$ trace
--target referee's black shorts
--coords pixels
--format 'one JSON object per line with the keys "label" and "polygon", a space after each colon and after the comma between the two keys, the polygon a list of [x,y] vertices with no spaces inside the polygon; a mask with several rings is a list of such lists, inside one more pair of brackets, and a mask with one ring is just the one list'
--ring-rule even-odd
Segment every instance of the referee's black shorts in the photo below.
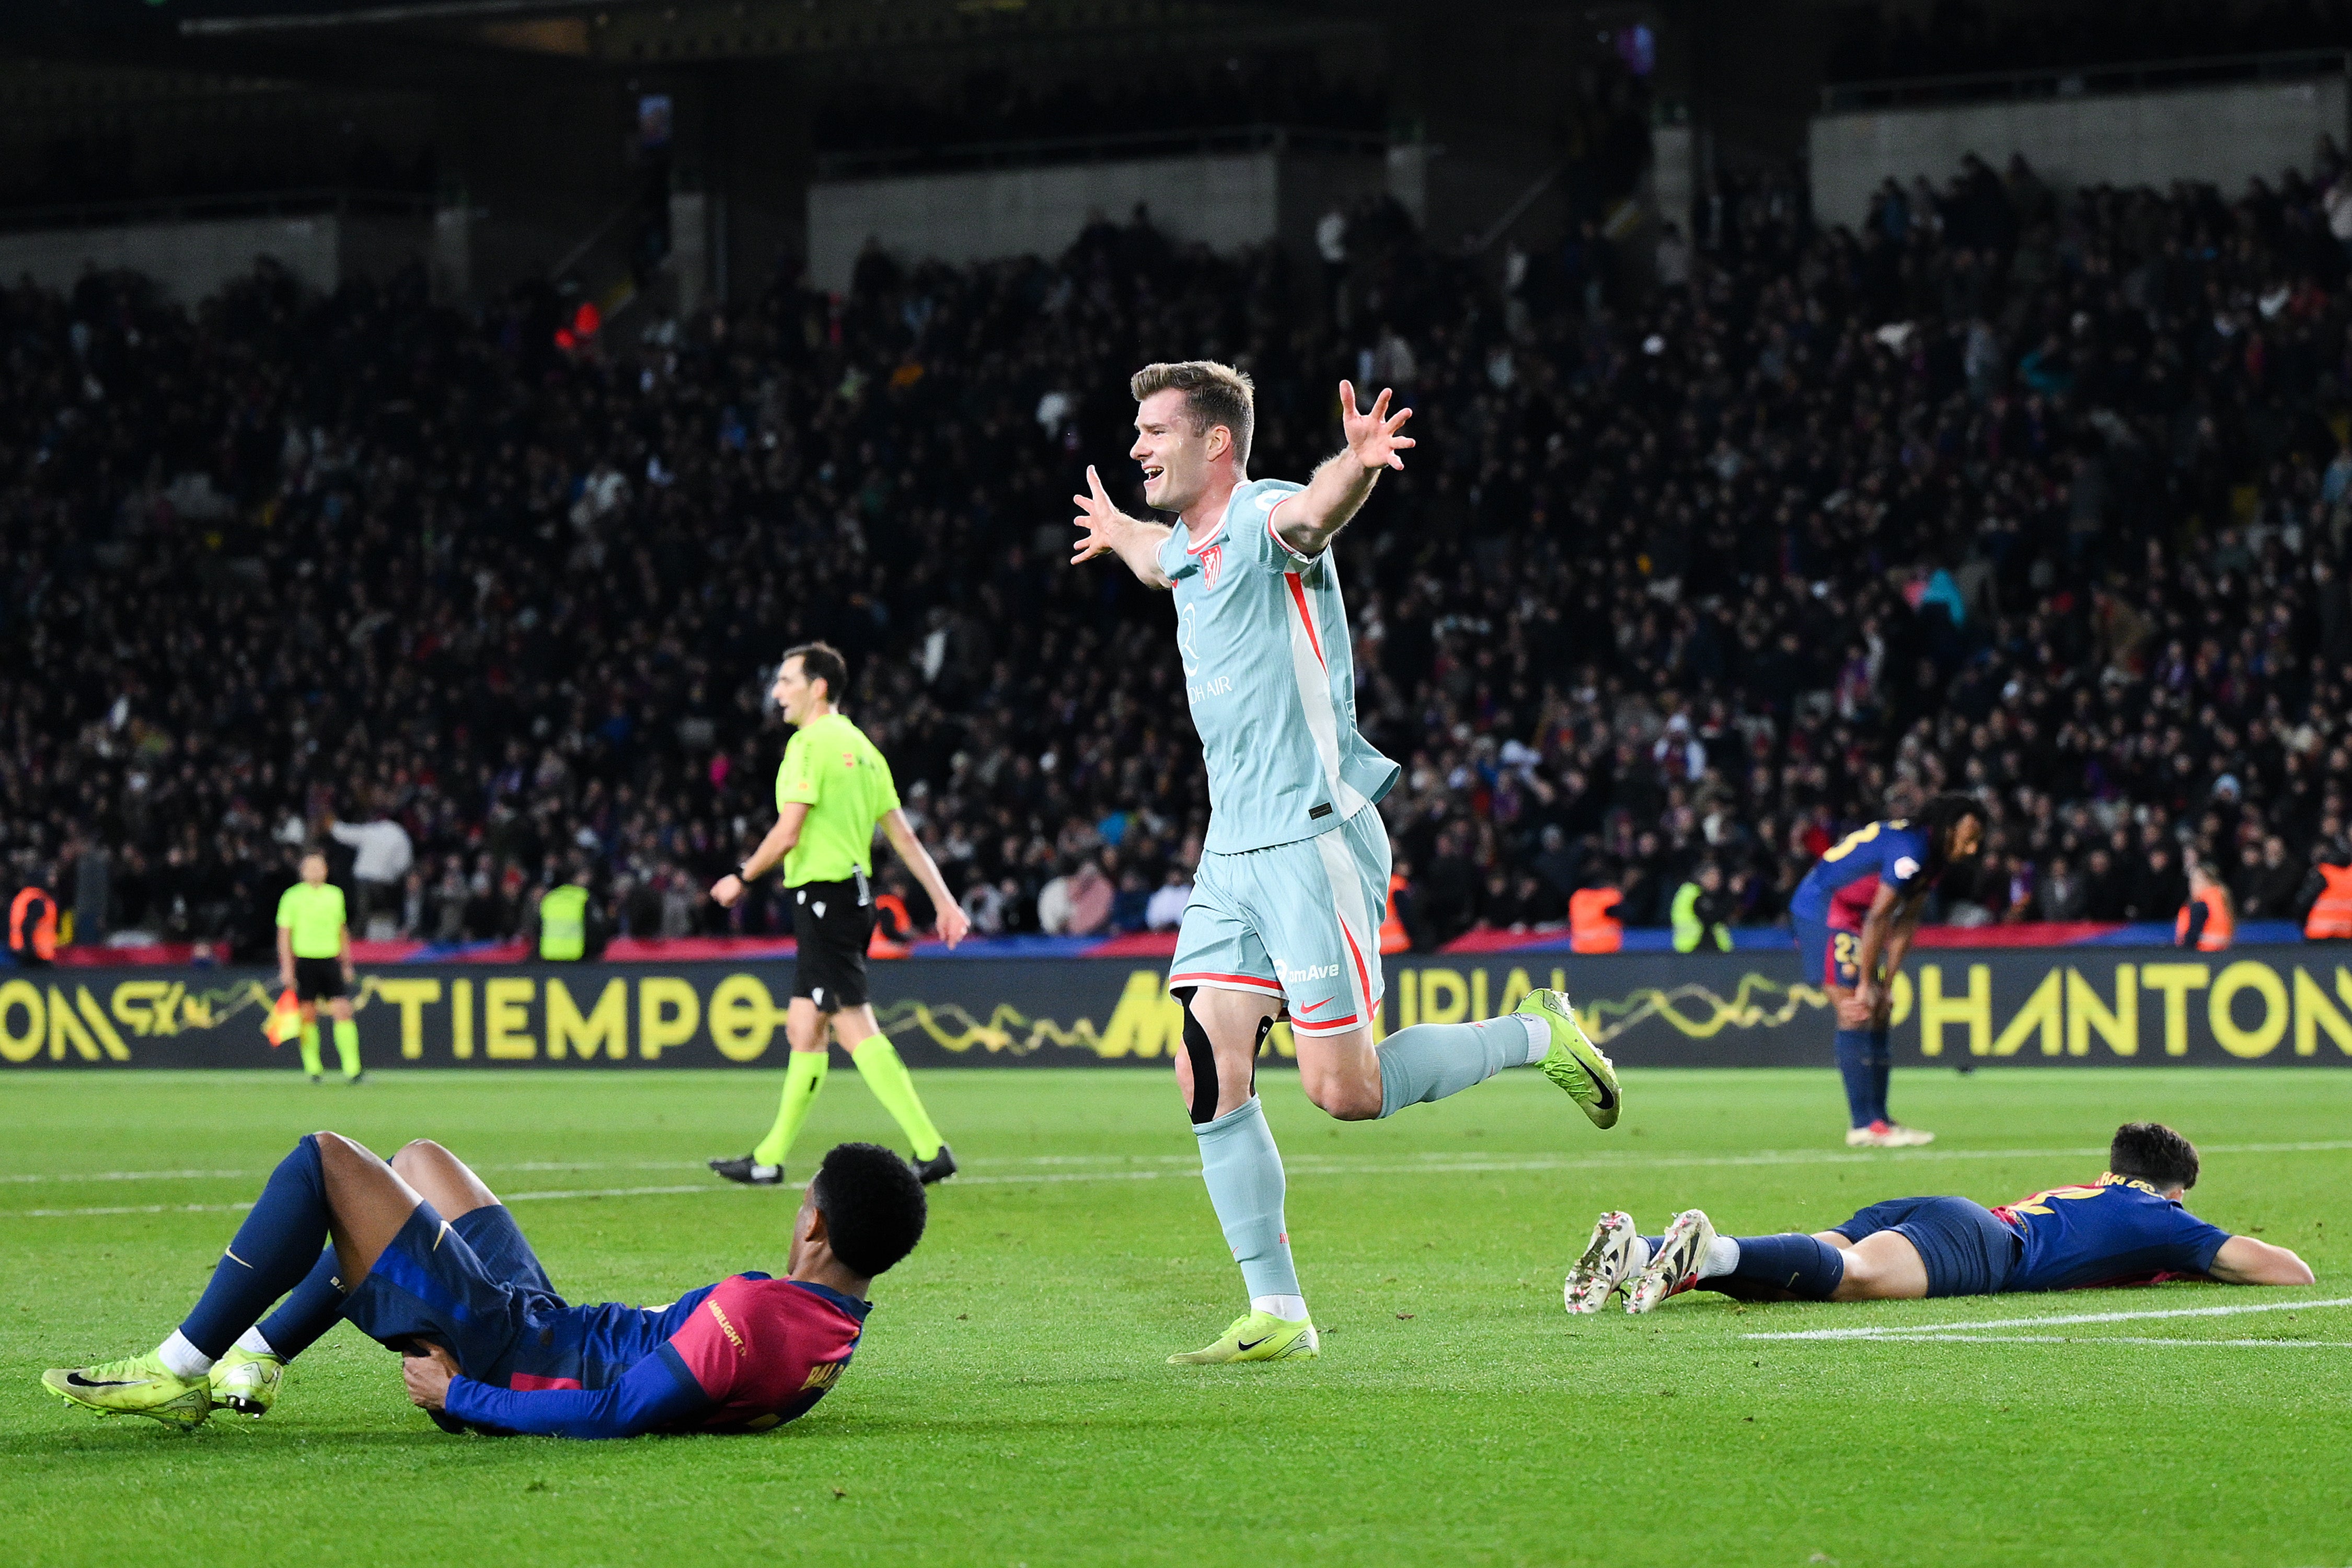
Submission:
{"label": "referee's black shorts", "polygon": [[823,1014],[867,1004],[866,952],[874,926],[875,910],[868,884],[863,875],[854,872],[852,879],[832,882],[810,882],[789,889],[797,952],[793,996],[809,998]]}
{"label": "referee's black shorts", "polygon": [[294,962],[294,989],[299,1002],[312,1002],[342,998],[347,994],[340,959],[297,957]]}

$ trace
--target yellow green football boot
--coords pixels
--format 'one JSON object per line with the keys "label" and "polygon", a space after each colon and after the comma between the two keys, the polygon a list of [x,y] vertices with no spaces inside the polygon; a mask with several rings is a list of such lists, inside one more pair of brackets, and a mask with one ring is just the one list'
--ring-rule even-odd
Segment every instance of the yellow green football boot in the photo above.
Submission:
{"label": "yellow green football boot", "polygon": [[205,1423],[212,1405],[208,1376],[183,1379],[167,1370],[157,1354],[152,1353],[77,1369],[53,1369],[43,1373],[42,1385],[66,1401],[103,1415],[134,1415],[147,1416],[186,1430]]}
{"label": "yellow green football boot", "polygon": [[1319,1353],[1319,1341],[1310,1320],[1290,1321],[1266,1312],[1254,1310],[1235,1320],[1219,1339],[1199,1351],[1170,1355],[1170,1364],[1209,1365],[1317,1357]]}
{"label": "yellow green football boot", "polygon": [[213,1403],[236,1413],[257,1418],[267,1413],[274,1403],[285,1373],[286,1363],[276,1355],[252,1352],[234,1345],[212,1368],[209,1374],[210,1394]]}
{"label": "yellow green football boot", "polygon": [[1612,1063],[1586,1036],[1565,993],[1546,989],[1531,990],[1514,1009],[1516,1013],[1538,1017],[1549,1026],[1552,1042],[1549,1053],[1538,1065],[1542,1072],[1578,1102],[1591,1121],[1601,1130],[1612,1127],[1619,1119],[1622,1097]]}

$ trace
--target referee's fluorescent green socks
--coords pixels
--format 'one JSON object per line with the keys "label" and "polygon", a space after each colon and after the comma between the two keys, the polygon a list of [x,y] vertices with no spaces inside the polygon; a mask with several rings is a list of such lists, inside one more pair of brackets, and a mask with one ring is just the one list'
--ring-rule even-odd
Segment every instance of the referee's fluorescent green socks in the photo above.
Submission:
{"label": "referee's fluorescent green socks", "polygon": [[336,1020],[333,1026],[333,1038],[343,1075],[347,1079],[357,1079],[362,1069],[358,1033],[355,1020]]}
{"label": "referee's fluorescent green socks", "polygon": [[851,1049],[853,1060],[870,1090],[895,1119],[911,1143],[916,1159],[922,1162],[936,1157],[943,1142],[916,1092],[908,1069],[887,1036],[877,1032]]}
{"label": "referee's fluorescent green socks", "polygon": [[829,1050],[790,1052],[786,1068],[786,1079],[776,1120],[768,1135],[753,1149],[752,1159],[756,1164],[782,1166],[824,1082],[829,1064]]}
{"label": "referee's fluorescent green socks", "polygon": [[300,1035],[300,1048],[304,1072],[314,1079],[321,1075],[321,1044],[319,1025],[314,1021],[303,1026]]}

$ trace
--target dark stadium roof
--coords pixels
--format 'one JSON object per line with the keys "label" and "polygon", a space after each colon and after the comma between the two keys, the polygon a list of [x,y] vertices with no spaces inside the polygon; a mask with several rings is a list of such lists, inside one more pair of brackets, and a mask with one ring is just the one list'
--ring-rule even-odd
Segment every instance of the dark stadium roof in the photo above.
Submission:
{"label": "dark stadium roof", "polygon": [[1359,34],[1432,0],[1396,0],[1371,12],[1318,0],[901,0],[884,5],[868,0],[51,0],[0,8],[0,54],[95,65],[210,69],[422,87],[530,58],[552,67],[625,68],[810,55],[973,50],[1000,63],[1085,44],[1264,47]]}

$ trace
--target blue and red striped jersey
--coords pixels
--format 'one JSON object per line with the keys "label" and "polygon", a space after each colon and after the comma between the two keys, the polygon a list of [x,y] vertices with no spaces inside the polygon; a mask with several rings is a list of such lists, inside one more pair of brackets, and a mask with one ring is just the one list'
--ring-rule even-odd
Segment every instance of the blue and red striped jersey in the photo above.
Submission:
{"label": "blue and red striped jersey", "polygon": [[1790,912],[1796,918],[1820,921],[1838,929],[1859,930],[1881,885],[1893,887],[1899,897],[1910,898],[1932,886],[1936,879],[1928,873],[1930,848],[1927,828],[1902,818],[1875,821],[1853,833],[1825,853],[1811,869],[1790,901]]}

